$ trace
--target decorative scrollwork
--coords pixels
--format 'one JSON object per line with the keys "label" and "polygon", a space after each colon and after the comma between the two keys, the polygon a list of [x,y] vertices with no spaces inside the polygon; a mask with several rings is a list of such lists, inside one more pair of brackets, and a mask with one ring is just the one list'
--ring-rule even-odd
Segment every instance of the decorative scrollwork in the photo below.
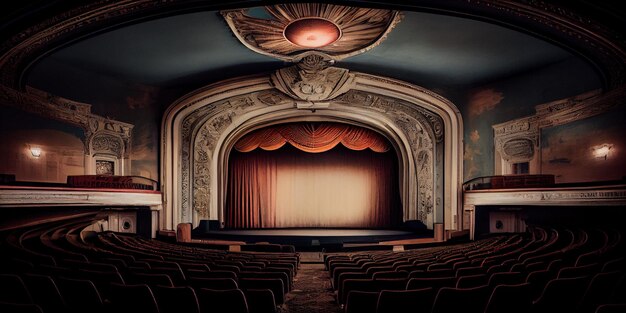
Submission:
{"label": "decorative scrollwork", "polygon": [[306,18],[320,18],[335,26],[342,35],[331,44],[315,48],[315,50],[327,55],[334,60],[339,60],[368,51],[382,42],[388,34],[402,18],[401,12],[392,10],[350,7],[331,4],[309,3],[288,3],[264,7],[265,11],[269,14],[271,18],[259,18],[249,15],[247,9],[223,11],[222,14],[236,37],[246,46],[256,52],[290,62],[296,62],[302,58],[302,52],[309,50],[309,48],[297,45],[289,41],[284,34],[288,25],[295,21]]}
{"label": "decorative scrollwork", "polygon": [[123,142],[122,138],[108,134],[97,134],[93,136],[91,142],[91,146],[92,154],[103,153],[113,154],[120,159],[123,155],[124,148],[123,147]]}
{"label": "decorative scrollwork", "polygon": [[355,76],[345,69],[330,67],[331,62],[320,55],[316,54],[310,54],[305,57],[296,65],[278,70],[271,75],[272,82],[277,89],[295,99],[307,101],[322,101],[332,99],[346,92],[354,87],[355,83]]}

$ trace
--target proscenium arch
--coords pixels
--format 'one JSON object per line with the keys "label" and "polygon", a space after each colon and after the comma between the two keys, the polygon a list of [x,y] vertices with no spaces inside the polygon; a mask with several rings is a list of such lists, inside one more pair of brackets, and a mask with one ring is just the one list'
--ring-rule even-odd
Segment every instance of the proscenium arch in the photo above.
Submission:
{"label": "proscenium arch", "polygon": [[[324,117],[328,120],[341,120],[368,126],[384,134],[387,138],[400,140],[393,144],[408,150],[406,138],[399,135],[403,133],[394,123],[385,122],[386,115],[376,110],[356,112],[356,107],[340,106],[340,100],[334,99],[326,109],[319,109],[314,113],[308,110],[297,110],[294,100],[277,91],[272,85],[269,75],[258,75],[227,80],[210,85],[186,95],[171,105],[165,113],[162,124],[161,177],[165,208],[160,218],[162,229],[175,229],[179,222],[199,223],[200,217],[181,211],[183,200],[186,196],[188,201],[193,198],[191,186],[198,177],[193,163],[184,170],[183,149],[192,163],[198,161],[194,147],[211,135],[210,141],[214,148],[209,158],[211,163],[207,169],[199,167],[212,175],[203,178],[210,179],[210,198],[207,204],[209,214],[201,218],[217,219],[223,197],[217,189],[224,179],[222,171],[227,160],[224,156],[233,141],[247,131],[278,120]],[[459,230],[463,224],[460,213],[462,160],[462,120],[459,112],[451,102],[433,92],[420,87],[396,80],[354,72],[356,84],[350,91],[410,104],[416,110],[426,110],[439,117],[442,136],[442,148],[435,152],[441,160],[445,177],[433,178],[438,197],[437,204],[443,207],[443,223],[446,230]],[[218,135],[201,128],[217,115],[219,121],[211,120],[212,124],[224,125]],[[255,100],[245,100],[245,95],[264,92],[269,95],[262,106]],[[405,157],[399,165],[403,167],[401,178],[411,174],[415,162],[404,163],[409,157]],[[402,192],[415,193],[404,186]],[[211,111],[200,118],[203,109]],[[230,100],[244,102],[233,104]]]}
{"label": "proscenium arch", "polygon": [[379,121],[374,120],[354,118],[349,112],[342,112],[334,110],[328,110],[318,111],[313,114],[309,111],[297,110],[286,110],[279,112],[275,112],[244,121],[224,138],[224,143],[220,145],[220,151],[217,151],[218,158],[217,162],[218,190],[217,197],[218,205],[217,218],[222,226],[224,221],[224,212],[227,193],[229,157],[235,144],[240,138],[253,131],[268,126],[293,122],[335,122],[362,127],[375,131],[389,140],[398,160],[399,181],[400,191],[403,207],[403,219],[407,220],[411,218],[409,211],[405,204],[405,200],[409,202],[408,178],[406,174],[414,163],[412,154],[408,151],[409,147],[405,145],[406,141],[402,133],[398,133],[394,126],[389,124],[383,124]]}

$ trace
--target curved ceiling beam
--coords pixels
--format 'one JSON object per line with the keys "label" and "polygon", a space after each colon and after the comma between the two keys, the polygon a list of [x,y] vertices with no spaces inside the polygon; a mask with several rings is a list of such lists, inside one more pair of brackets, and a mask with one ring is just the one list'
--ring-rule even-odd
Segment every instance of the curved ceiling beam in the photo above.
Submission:
{"label": "curved ceiling beam", "polygon": [[[383,5],[388,8],[432,12],[482,20],[525,32],[565,47],[586,59],[597,69],[607,89],[618,87],[626,82],[626,44],[619,28],[612,28],[582,13],[575,12],[567,8],[540,1],[524,2],[505,0],[475,0],[435,1],[429,0],[402,6],[398,0]],[[0,43],[0,84],[17,89],[24,89],[24,78],[30,66],[39,59],[68,44],[119,27],[165,16],[204,10],[223,10],[238,7],[258,6],[275,2],[245,1],[234,2],[220,1],[208,2],[176,0],[170,1],[127,0],[123,1],[104,1],[78,6],[47,18],[17,33]],[[363,1],[344,1],[344,5],[383,7],[382,3]],[[10,22],[15,25],[20,18],[15,18]],[[36,12],[44,17],[46,12]]]}

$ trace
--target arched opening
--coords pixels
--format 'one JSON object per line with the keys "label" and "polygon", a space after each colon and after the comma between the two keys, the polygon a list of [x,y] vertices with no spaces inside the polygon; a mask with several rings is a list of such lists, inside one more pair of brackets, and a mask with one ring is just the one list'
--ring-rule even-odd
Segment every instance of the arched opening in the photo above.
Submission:
{"label": "arched opening", "polygon": [[458,230],[462,224],[459,198],[462,168],[461,149],[461,117],[454,105],[438,95],[417,86],[365,74],[354,73],[354,86],[342,95],[323,103],[302,104],[276,88],[269,74],[219,82],[185,96],[169,107],[163,119],[162,176],[164,196],[164,209],[161,219],[161,228],[174,229],[179,222],[192,222],[196,225],[202,220],[215,221],[224,227],[224,210],[227,200],[228,170],[230,153],[239,139],[254,130],[273,125],[292,122],[338,122],[367,128],[384,135],[397,153],[399,191],[401,200],[403,221],[420,220],[431,229],[435,223],[443,224],[446,230]]}
{"label": "arched opening", "polygon": [[228,178],[224,218],[225,228],[278,228],[313,227],[390,228],[398,225],[402,222],[397,160],[398,156],[390,143],[384,136],[369,129],[342,123],[316,122],[300,122],[274,125],[250,132],[238,140],[229,155]]}

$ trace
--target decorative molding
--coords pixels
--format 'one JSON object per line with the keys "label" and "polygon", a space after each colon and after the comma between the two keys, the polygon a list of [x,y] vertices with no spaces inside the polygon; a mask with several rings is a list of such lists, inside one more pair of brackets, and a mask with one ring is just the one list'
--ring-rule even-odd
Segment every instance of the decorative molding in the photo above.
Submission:
{"label": "decorative molding", "polygon": [[110,134],[106,132],[98,132],[91,137],[91,148],[90,155],[103,154],[112,154],[118,158],[122,158],[125,154],[124,144],[122,139],[118,136]]}
{"label": "decorative molding", "polygon": [[331,22],[340,30],[341,36],[331,44],[313,49],[326,55],[333,60],[339,60],[368,51],[381,43],[402,18],[401,12],[395,10],[363,8],[320,3],[288,3],[264,7],[270,18],[257,18],[247,14],[249,9],[242,9],[222,11],[222,15],[237,38],[247,47],[255,52],[273,57],[284,61],[295,62],[307,56],[304,52],[311,49],[294,44],[287,40],[284,34],[285,30],[289,24],[300,19],[316,17]]}
{"label": "decorative molding", "polygon": [[502,158],[508,162],[514,163],[530,161],[534,156],[539,144],[539,130],[536,118],[531,117],[520,119],[501,124],[493,125],[494,133],[494,142],[495,148],[500,154]]}
{"label": "decorative molding", "polygon": [[28,87],[25,92],[18,91],[0,84],[0,105],[4,105],[14,107],[27,112],[39,115],[46,118],[53,119],[66,123],[77,126],[83,129],[85,136],[85,147],[88,148],[93,136],[97,133],[104,131],[108,133],[112,136],[118,137],[124,144],[123,150],[128,154],[131,150],[130,144],[134,125],[127,123],[107,118],[91,113],[91,105],[66,99],[34,88]]}
{"label": "decorative molding", "polygon": [[475,228],[475,218],[478,207],[483,206],[495,206],[499,205],[506,206],[512,205],[517,206],[535,206],[539,205],[560,206],[592,206],[596,207],[609,206],[626,206],[626,185],[613,185],[611,186],[575,187],[563,188],[529,189],[489,190],[481,190],[467,191],[463,192],[464,213],[470,215],[470,240],[474,240]]}
{"label": "decorative molding", "polygon": [[67,188],[58,188],[54,190],[43,188],[31,188],[27,189],[0,189],[0,207],[17,207],[40,206],[123,206],[127,207],[132,206],[149,206],[160,211],[162,203],[162,195],[158,192],[107,192],[88,190],[79,190]]}
{"label": "decorative molding", "polygon": [[381,113],[392,114],[399,112],[406,114],[417,120],[422,124],[431,126],[424,128],[432,132],[431,134],[436,142],[441,142],[444,137],[444,126],[442,118],[434,113],[424,108],[400,99],[379,95],[359,90],[352,90],[337,98],[335,101],[346,104],[363,104],[363,106],[369,107]]}
{"label": "decorative molding", "polygon": [[285,94],[297,100],[303,100],[308,102],[329,100],[347,92],[355,87],[355,75],[350,73],[347,69],[336,68],[330,66],[333,62],[327,59],[323,56],[315,53],[311,53],[301,59],[297,65],[280,69],[275,72],[271,75],[272,82],[276,88]]}
{"label": "decorative molding", "polygon": [[[192,222],[197,225],[202,219],[221,220],[223,215],[228,177],[227,169],[230,149],[241,136],[260,127],[286,122],[309,121],[330,121],[347,123],[370,128],[383,134],[392,141],[398,153],[400,170],[400,191],[405,221],[426,217],[426,224],[443,215],[445,229],[454,230],[461,225],[460,197],[461,177],[455,173],[462,172],[461,150],[462,124],[460,112],[447,100],[429,90],[393,79],[379,79],[375,76],[355,72],[357,85],[351,91],[327,101],[310,101],[315,105],[326,102],[328,107],[311,113],[298,109],[298,102],[304,102],[292,98],[273,87],[270,75],[257,75],[218,82],[188,94],[171,105],[165,112],[162,127],[162,186],[165,208],[161,221],[163,229],[174,229],[179,222]],[[431,190],[419,185],[418,175],[433,177]],[[394,108],[407,111],[384,114],[386,108],[393,112]],[[439,180],[443,173],[448,173],[445,180]],[[442,209],[440,213],[433,212],[435,207]],[[429,179],[424,178],[421,183],[428,184]],[[363,96],[371,102],[361,101]],[[440,134],[441,140],[437,140],[436,134]],[[437,167],[436,172],[431,171],[433,166]],[[423,213],[418,214],[418,206]]]}
{"label": "decorative molding", "polygon": [[[293,101],[289,102],[285,95],[276,94],[275,91],[264,91],[259,93],[238,96],[198,109],[184,119],[181,133],[182,151],[181,218],[187,219],[192,208],[201,216],[207,217],[211,194],[212,171],[210,166],[219,138],[224,137],[224,131],[233,121],[241,116],[268,106],[272,103],[282,103],[293,107]],[[353,107],[361,107],[379,113],[383,113],[397,125],[408,139],[413,159],[417,161],[413,167],[418,200],[416,218],[425,222],[431,220],[436,198],[434,181],[435,165],[435,144],[443,141],[443,123],[440,117],[429,111],[403,101],[360,91],[353,90],[331,102],[332,109],[341,110],[340,106]],[[275,100],[267,102],[267,98]]]}
{"label": "decorative molding", "polygon": [[506,162],[524,162],[533,159],[535,154],[539,147],[539,140],[541,129],[565,124],[588,118],[606,112],[619,105],[624,105],[626,96],[626,85],[603,94],[598,89],[572,97],[538,105],[534,108],[536,112],[534,115],[513,120],[503,123],[493,125],[495,149]]}
{"label": "decorative molding", "polygon": [[[622,29],[607,28],[601,21],[594,20],[585,15],[545,1],[533,1],[472,0],[468,1],[452,1],[412,4],[400,3],[404,8],[434,12],[444,12],[457,15],[469,15],[473,17],[507,25],[515,25],[523,31],[531,31],[535,34],[564,45],[591,60],[605,76],[606,85],[611,89],[626,83],[626,41],[621,33]],[[135,21],[153,18],[176,11],[185,12],[232,6],[224,0],[200,4],[195,1],[172,0],[168,1],[135,0],[119,1],[105,0],[87,4],[79,4],[69,10],[53,16],[46,16],[44,10],[42,21],[24,29],[0,44],[0,84],[20,90],[24,71],[33,61],[78,38],[84,37],[101,29],[110,29]],[[245,10],[223,11],[223,14],[245,15]],[[401,19],[397,12],[390,24],[390,28]],[[384,39],[383,34],[374,45]],[[360,49],[350,55],[361,53]],[[290,60],[297,57],[284,57]],[[395,5],[393,0],[387,4]]]}
{"label": "decorative molding", "polygon": [[552,205],[575,206],[585,206],[592,205],[596,206],[609,205],[626,205],[626,185],[616,185],[614,186],[578,187],[560,188],[536,189],[495,190],[481,191],[468,191],[464,192],[464,203],[469,206],[492,205]]}

